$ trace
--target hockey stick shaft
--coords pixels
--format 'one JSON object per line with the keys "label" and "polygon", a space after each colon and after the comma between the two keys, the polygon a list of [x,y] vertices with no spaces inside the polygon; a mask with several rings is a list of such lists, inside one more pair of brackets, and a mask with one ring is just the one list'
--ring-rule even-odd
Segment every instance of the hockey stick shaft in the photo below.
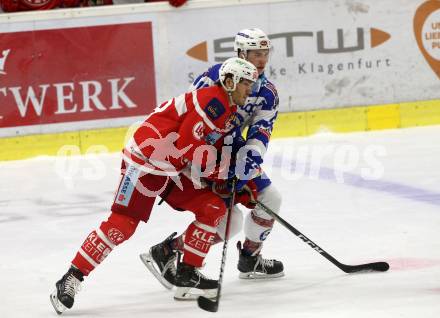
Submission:
{"label": "hockey stick shaft", "polygon": [[203,296],[198,298],[198,303],[199,307],[207,311],[213,312],[217,312],[220,300],[222,283],[224,272],[228,244],[231,219],[235,198],[236,179],[233,179],[232,184],[231,195],[228,209],[227,210],[227,215],[225,233],[224,242],[222,252],[222,256],[221,260],[219,277],[218,282],[217,294],[214,302],[213,301]]}
{"label": "hockey stick shaft", "polygon": [[351,273],[363,271],[387,271],[389,268],[389,264],[385,262],[379,262],[363,264],[355,265],[347,265],[341,263],[315,243],[302,233],[285,220],[272,210],[261,202],[257,200],[257,205],[264,211],[294,234],[320,254],[343,271],[347,273]]}

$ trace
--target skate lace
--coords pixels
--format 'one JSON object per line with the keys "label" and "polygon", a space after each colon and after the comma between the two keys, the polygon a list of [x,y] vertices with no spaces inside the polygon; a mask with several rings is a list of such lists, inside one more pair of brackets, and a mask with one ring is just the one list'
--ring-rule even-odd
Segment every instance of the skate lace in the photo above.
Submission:
{"label": "skate lace", "polygon": [[81,290],[81,281],[76,278],[73,274],[70,274],[67,278],[65,283],[64,286],[64,293],[68,295],[73,298],[74,298],[77,293]]}
{"label": "skate lace", "polygon": [[169,270],[175,277],[176,273],[176,265],[175,267],[176,258],[175,254],[171,257],[170,257],[166,264],[164,266],[162,272],[162,274],[164,274]]}
{"label": "skate lace", "polygon": [[266,272],[266,267],[274,267],[274,260],[272,259],[264,259],[260,254],[257,258],[257,261],[254,268],[255,271],[260,263],[261,266],[263,271]]}
{"label": "skate lace", "polygon": [[200,283],[201,280],[212,280],[206,276],[201,272],[199,270],[195,270],[195,272],[198,277],[198,282],[196,283]]}

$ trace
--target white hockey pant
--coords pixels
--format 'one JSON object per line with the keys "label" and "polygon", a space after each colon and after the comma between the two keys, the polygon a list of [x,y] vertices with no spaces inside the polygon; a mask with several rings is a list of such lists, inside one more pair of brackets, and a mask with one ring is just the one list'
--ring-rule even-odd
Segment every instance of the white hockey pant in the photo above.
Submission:
{"label": "white hockey pant", "polygon": [[[269,215],[259,208],[257,208],[248,213],[244,222],[244,233],[247,238],[255,242],[263,242],[269,234],[272,228],[273,227],[263,223],[269,223],[273,220]],[[281,206],[281,196],[278,190],[271,184],[258,195],[258,200],[267,206],[273,211],[278,214]],[[229,238],[231,238],[238,234],[242,228],[243,224],[243,212],[235,205],[231,217],[231,221],[229,233]],[[218,225],[217,232],[223,240],[226,227],[226,217],[224,217]]]}
{"label": "white hockey pant", "polygon": [[[244,222],[244,233],[247,238],[252,241],[257,242],[263,242],[271,232],[273,225],[273,218],[261,209],[258,206],[249,213],[247,215]],[[265,205],[274,212],[278,214],[280,210],[282,198],[280,193],[272,183],[270,185],[258,194],[258,200]]]}
{"label": "white hockey pant", "polygon": [[[242,228],[243,224],[243,214],[241,210],[235,205],[233,209],[231,217],[231,221],[229,231],[229,238],[231,238],[240,232]],[[217,233],[224,241],[226,225],[227,216],[223,217],[219,224],[217,228]]]}

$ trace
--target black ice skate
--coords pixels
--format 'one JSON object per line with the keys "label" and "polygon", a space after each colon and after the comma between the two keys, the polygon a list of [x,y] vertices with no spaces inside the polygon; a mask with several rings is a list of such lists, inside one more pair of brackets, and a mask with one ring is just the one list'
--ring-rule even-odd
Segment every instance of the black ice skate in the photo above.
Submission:
{"label": "black ice skate", "polygon": [[283,262],[272,259],[263,259],[261,255],[252,256],[248,256],[244,254],[241,248],[241,243],[238,241],[237,246],[239,253],[239,261],[237,267],[240,272],[239,278],[244,279],[262,279],[275,278],[284,276],[283,267]]}
{"label": "black ice skate", "polygon": [[53,306],[56,312],[60,315],[66,310],[72,308],[74,301],[75,295],[79,292],[81,283],[84,280],[82,272],[75,267],[71,266],[68,271],[56,284],[56,290],[50,295],[50,299]]}
{"label": "black ice skate", "polygon": [[217,294],[218,281],[206,278],[198,269],[193,266],[180,262],[177,267],[176,282],[177,287],[174,298],[177,300],[195,300],[200,296],[204,296],[207,298],[215,298]]}
{"label": "black ice skate", "polygon": [[159,281],[164,287],[168,289],[172,289],[175,284],[176,270],[176,251],[174,251],[170,248],[169,244],[177,233],[175,232],[172,234],[162,242],[150,248],[149,252],[140,254],[140,259],[149,270]]}

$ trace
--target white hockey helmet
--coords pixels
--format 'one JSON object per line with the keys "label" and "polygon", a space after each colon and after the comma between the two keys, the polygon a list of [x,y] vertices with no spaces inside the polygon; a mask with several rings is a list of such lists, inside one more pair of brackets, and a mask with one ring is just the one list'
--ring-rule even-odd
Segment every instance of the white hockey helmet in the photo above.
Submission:
{"label": "white hockey helmet", "polygon": [[[233,57],[226,60],[221,66],[219,72],[219,77],[221,84],[226,91],[231,92],[235,90],[237,85],[242,79],[246,79],[255,82],[258,78],[258,72],[256,67],[251,63],[243,59],[237,57]],[[233,88],[227,88],[224,83],[225,79],[226,79],[228,74],[231,74],[234,85]]]}
{"label": "white hockey helmet", "polygon": [[249,28],[251,29],[246,29],[239,31],[235,37],[234,44],[234,51],[238,53],[238,50],[244,51],[245,53],[249,50],[266,49],[271,49],[271,43],[268,37],[261,29],[255,28]]}

